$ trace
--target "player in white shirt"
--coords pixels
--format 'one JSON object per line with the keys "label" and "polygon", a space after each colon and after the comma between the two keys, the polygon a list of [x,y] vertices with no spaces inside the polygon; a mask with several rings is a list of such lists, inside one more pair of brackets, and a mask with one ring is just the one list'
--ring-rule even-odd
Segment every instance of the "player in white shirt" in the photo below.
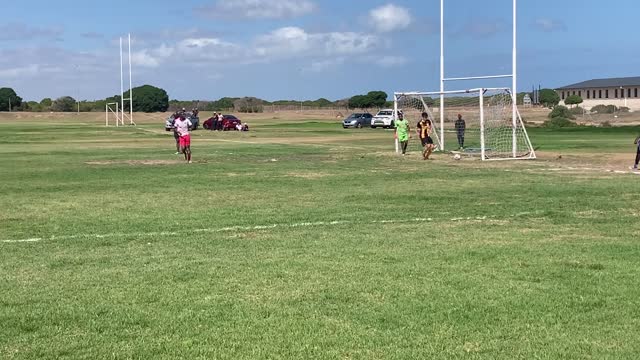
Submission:
{"label": "player in white shirt", "polygon": [[183,115],[182,115],[177,119],[175,120],[174,125],[175,129],[179,136],[180,152],[184,154],[185,159],[188,163],[192,163],[191,158],[191,151],[190,147],[191,143],[190,135],[189,131],[191,130],[193,126],[192,122]]}

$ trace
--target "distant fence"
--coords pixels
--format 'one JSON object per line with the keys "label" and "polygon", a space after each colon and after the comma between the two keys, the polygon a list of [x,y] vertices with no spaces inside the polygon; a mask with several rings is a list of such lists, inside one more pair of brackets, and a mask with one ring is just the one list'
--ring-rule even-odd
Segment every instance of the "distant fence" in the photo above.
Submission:
{"label": "distant fence", "polygon": [[312,106],[298,105],[263,105],[263,111],[271,113],[285,111],[302,111],[300,112],[309,111],[316,111],[339,112],[347,112],[350,110],[346,107],[334,107],[336,106],[330,107]]}

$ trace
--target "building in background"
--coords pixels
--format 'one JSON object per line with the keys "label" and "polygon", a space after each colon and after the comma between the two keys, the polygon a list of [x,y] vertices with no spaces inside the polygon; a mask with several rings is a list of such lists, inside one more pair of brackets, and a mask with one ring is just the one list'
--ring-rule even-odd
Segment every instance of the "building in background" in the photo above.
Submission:
{"label": "building in background", "polygon": [[579,95],[584,101],[582,107],[589,109],[597,105],[614,105],[618,107],[627,107],[633,111],[640,110],[640,77],[627,77],[621,78],[594,79],[566,86],[556,89],[563,105],[566,98],[572,95]]}

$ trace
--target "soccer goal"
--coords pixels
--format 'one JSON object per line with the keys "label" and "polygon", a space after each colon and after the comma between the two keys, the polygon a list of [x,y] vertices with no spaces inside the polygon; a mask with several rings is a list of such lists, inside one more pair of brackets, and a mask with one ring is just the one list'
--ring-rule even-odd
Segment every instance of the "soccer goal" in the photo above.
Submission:
{"label": "soccer goal", "polygon": [[120,115],[119,108],[119,104],[116,102],[112,103],[107,103],[105,106],[105,126],[109,127],[110,123],[114,123],[116,127],[124,126],[124,118]]}
{"label": "soccer goal", "polygon": [[[513,97],[510,88],[480,88],[467,90],[440,92],[400,92],[394,94],[394,106],[403,113],[404,117],[414,130],[422,114],[426,112],[433,123],[432,136],[438,150],[444,151],[444,142],[449,150],[462,155],[475,156],[483,160],[535,159],[536,155],[517,107],[514,115]],[[410,151],[420,150],[421,144],[415,139],[410,142]],[[461,118],[464,122],[455,122]],[[441,139],[443,133],[446,139]],[[441,105],[444,111],[440,111]]]}

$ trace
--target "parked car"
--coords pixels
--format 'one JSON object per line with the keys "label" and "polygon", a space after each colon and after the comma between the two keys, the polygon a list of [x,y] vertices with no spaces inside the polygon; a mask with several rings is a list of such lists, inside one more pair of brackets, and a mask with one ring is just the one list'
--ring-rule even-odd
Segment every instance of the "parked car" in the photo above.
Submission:
{"label": "parked car", "polygon": [[[188,113],[184,116],[192,122],[192,130],[197,130],[199,126],[199,117],[194,115],[190,113]],[[175,114],[170,115],[165,121],[165,131],[172,131],[173,129],[175,118]]]}
{"label": "parked car", "polygon": [[370,127],[373,115],[369,113],[355,113],[350,115],[350,116],[343,120],[343,128],[348,128],[352,127],[359,128],[365,127]]}
{"label": "parked car", "polygon": [[[395,128],[394,119],[394,109],[382,109],[374,116],[371,122],[371,127],[374,129],[378,127],[389,128]],[[402,114],[402,110],[398,110],[398,114]]]}
{"label": "parked car", "polygon": [[192,130],[197,130],[200,124],[199,123],[199,117],[196,115],[195,115],[192,114],[187,116],[192,123],[193,125]]}
{"label": "parked car", "polygon": [[235,126],[242,123],[240,119],[239,119],[233,115],[223,115],[222,126],[222,130],[225,131],[233,131],[237,130]]}
{"label": "parked car", "polygon": [[165,122],[165,131],[167,131],[168,132],[173,130],[174,128],[174,123],[175,119],[173,115],[172,115],[166,119]]}
{"label": "parked car", "polygon": [[[224,131],[232,131],[237,130],[236,126],[239,124],[242,124],[241,120],[233,115],[223,115],[222,124],[218,124],[218,129]],[[213,118],[210,118],[203,123],[203,128],[213,130]]]}

